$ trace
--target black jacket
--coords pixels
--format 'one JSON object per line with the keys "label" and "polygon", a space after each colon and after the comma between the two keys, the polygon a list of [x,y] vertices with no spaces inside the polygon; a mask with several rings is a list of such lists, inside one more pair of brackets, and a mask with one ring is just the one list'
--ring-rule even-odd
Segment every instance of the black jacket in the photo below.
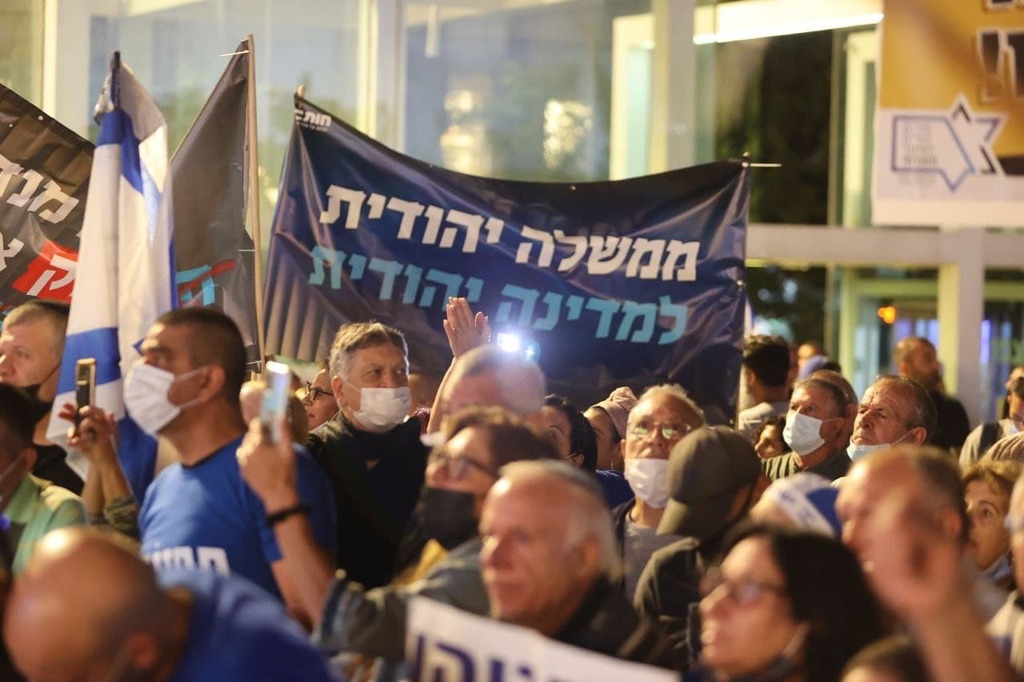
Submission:
{"label": "black jacket", "polygon": [[[345,570],[349,578],[369,588],[385,585],[392,578],[399,545],[423,485],[428,449],[421,443],[419,421],[410,420],[380,435],[356,429],[340,416],[310,434],[308,448],[331,481],[337,512],[337,567]],[[377,461],[371,468],[366,463]]]}
{"label": "black jacket", "polygon": [[625,660],[677,670],[677,662],[671,646],[657,626],[638,614],[619,589],[614,588],[609,581],[601,579],[591,587],[580,606],[553,638],[574,646]]}

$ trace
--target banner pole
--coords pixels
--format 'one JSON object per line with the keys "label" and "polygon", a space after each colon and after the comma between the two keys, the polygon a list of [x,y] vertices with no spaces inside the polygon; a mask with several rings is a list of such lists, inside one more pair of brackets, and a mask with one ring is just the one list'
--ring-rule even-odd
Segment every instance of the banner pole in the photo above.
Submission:
{"label": "banner pole", "polygon": [[260,201],[258,163],[258,142],[256,104],[255,57],[254,39],[252,34],[247,34],[246,39],[249,53],[246,116],[246,130],[248,154],[249,191],[247,199],[250,203],[253,247],[254,245],[254,298],[257,329],[258,357],[261,363],[264,359],[263,290],[262,233],[260,214]]}

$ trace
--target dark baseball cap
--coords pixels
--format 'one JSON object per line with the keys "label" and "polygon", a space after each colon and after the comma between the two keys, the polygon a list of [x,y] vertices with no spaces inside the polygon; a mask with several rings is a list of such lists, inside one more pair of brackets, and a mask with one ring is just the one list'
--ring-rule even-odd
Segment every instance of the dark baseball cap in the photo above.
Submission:
{"label": "dark baseball cap", "polygon": [[715,534],[727,524],[737,491],[756,482],[762,471],[761,462],[750,442],[733,429],[725,426],[703,426],[686,435],[674,447],[670,455],[668,469],[670,498],[658,528],[658,533],[683,535],[703,540]]}

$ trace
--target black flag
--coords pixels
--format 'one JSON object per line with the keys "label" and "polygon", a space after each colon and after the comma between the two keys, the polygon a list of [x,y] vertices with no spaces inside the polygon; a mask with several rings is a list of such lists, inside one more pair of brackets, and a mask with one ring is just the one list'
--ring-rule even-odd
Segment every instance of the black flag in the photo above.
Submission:
{"label": "black flag", "polygon": [[255,260],[253,241],[245,225],[248,189],[246,130],[250,49],[248,41],[243,41],[236,50],[219,81],[171,160],[174,195],[174,234],[179,302],[181,306],[213,306],[223,310],[239,326],[246,344],[249,369],[256,369],[260,360],[254,296]]}

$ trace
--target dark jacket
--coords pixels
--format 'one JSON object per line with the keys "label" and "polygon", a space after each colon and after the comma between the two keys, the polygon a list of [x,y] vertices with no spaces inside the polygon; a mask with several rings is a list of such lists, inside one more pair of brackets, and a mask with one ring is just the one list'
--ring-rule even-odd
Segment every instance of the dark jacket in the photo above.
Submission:
{"label": "dark jacket", "polygon": [[634,604],[640,615],[658,623],[662,631],[668,638],[683,669],[695,664],[699,651],[699,631],[691,633],[689,627],[700,624],[694,612],[701,598],[701,582],[707,569],[717,560],[725,537],[738,521],[729,524],[713,536],[701,542],[694,538],[683,538],[653,553],[638,583]]}
{"label": "dark jacket", "polygon": [[655,625],[638,614],[619,590],[613,587],[609,581],[601,579],[591,587],[580,606],[554,637],[558,641],[574,646],[621,659],[676,670],[677,663],[670,644]]}
{"label": "dark jacket", "polygon": [[[410,420],[381,435],[355,429],[341,415],[309,435],[308,449],[330,479],[335,498],[337,517],[336,563],[350,578],[368,589],[386,584],[392,578],[399,545],[423,485],[428,449],[421,443],[419,422]],[[376,461],[372,468],[366,463]]]}

